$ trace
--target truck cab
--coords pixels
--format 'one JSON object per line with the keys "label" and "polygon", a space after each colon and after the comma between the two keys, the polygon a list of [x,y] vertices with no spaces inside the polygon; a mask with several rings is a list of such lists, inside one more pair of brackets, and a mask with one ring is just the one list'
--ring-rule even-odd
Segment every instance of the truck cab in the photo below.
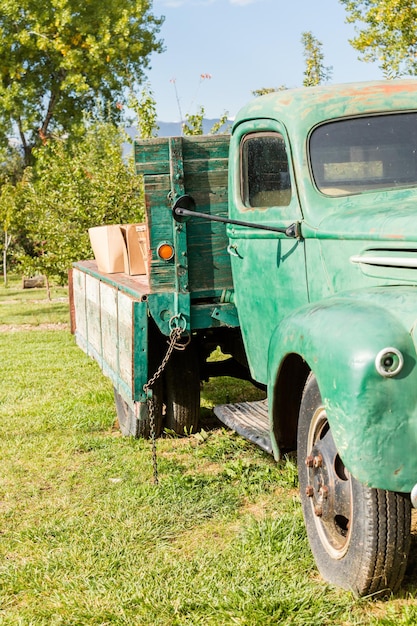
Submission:
{"label": "truck cab", "polygon": [[[382,513],[387,535],[378,539],[386,547],[389,534],[405,536],[409,524],[407,496],[416,485],[417,389],[415,330],[417,308],[415,207],[417,198],[417,114],[415,109],[416,81],[402,81],[322,87],[271,94],[248,105],[238,114],[232,131],[229,173],[229,213],[232,218],[244,216],[247,221],[276,227],[296,224],[294,239],[281,233],[236,226],[228,226],[236,304],[252,377],[267,382],[272,445],[276,458],[285,450],[297,448],[301,496],[309,540],[323,577],[341,585],[372,593],[384,576],[387,588],[394,586],[387,574],[372,570],[372,581],[358,568],[359,556],[352,556],[359,532],[375,522],[376,510]],[[406,542],[401,543],[397,555],[407,553]],[[403,513],[389,516],[390,506]],[[398,559],[395,577],[403,566]]]}
{"label": "truck cab", "polygon": [[[140,279],[102,275],[93,264],[75,264],[78,342],[88,353],[92,308],[106,330],[111,324],[96,294],[96,308],[86,290],[86,275],[100,293],[111,287],[116,309],[134,310],[123,328],[132,327],[134,349],[129,351],[129,377],[107,364],[100,338],[101,354],[93,354],[113,380],[121,425],[128,434],[149,434],[147,381],[165,352],[163,338],[176,333],[186,339],[183,351],[172,353],[161,389],[154,388],[158,419],[181,431],[197,426],[199,383],[210,374],[206,358],[217,344],[232,357],[217,371],[248,378],[266,390],[267,401],[215,407],[220,419],[279,459],[288,451],[297,450],[301,501],[310,545],[323,578],[363,596],[397,590],[403,577],[409,552],[411,503],[417,504],[417,367],[416,338],[417,304],[417,80],[404,80],[315,87],[283,91],[256,98],[237,114],[230,137],[157,139],[137,142],[135,150],[138,171],[144,178],[148,233],[148,274]],[[123,342],[114,363],[126,361]],[[160,255],[165,244],[173,255]]]}

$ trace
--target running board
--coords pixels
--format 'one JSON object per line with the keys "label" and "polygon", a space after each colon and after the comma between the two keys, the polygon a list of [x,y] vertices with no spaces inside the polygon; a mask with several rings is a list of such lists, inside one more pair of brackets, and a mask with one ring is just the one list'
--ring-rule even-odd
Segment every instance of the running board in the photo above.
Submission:
{"label": "running board", "polygon": [[248,402],[220,405],[214,407],[214,413],[220,421],[246,439],[257,445],[263,450],[270,454],[273,454],[270,433],[267,399],[262,401]]}

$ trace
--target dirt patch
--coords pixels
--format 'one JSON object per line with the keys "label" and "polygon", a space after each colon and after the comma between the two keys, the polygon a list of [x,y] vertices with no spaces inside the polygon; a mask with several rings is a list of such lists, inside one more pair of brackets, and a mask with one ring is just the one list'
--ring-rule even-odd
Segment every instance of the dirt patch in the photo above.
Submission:
{"label": "dirt patch", "polygon": [[45,330],[69,330],[69,323],[42,323],[38,325],[24,324],[18,325],[0,324],[0,333],[7,332],[32,331]]}

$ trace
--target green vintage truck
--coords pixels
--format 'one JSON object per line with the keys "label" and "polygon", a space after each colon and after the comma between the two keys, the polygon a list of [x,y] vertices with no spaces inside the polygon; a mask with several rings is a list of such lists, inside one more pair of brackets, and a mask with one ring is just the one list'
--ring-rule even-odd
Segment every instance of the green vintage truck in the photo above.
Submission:
{"label": "green vintage truck", "polygon": [[[399,589],[409,553],[411,508],[417,501],[417,80],[402,80],[295,89],[258,97],[237,114],[230,136],[160,138],[135,142],[136,171],[144,177],[148,247],[147,275],[104,274],[93,261],[75,263],[72,280],[76,342],[97,361],[114,386],[118,418],[122,433],[137,436],[157,436],[164,426],[184,434],[198,428],[200,381],[223,374],[249,379],[265,390],[266,401],[216,407],[219,419],[279,459],[288,451],[297,450],[301,501],[311,548],[323,578],[361,596]],[[216,364],[206,361],[217,345],[230,358]]]}

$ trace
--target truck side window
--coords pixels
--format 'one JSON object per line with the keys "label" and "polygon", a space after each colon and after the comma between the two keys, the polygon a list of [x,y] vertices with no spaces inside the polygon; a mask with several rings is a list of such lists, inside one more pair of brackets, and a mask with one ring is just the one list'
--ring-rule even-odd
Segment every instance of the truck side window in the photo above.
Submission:
{"label": "truck side window", "polygon": [[248,134],[241,143],[241,194],[244,205],[248,207],[258,207],[289,206],[291,199],[291,186],[287,154],[283,137],[275,132],[262,132]]}

